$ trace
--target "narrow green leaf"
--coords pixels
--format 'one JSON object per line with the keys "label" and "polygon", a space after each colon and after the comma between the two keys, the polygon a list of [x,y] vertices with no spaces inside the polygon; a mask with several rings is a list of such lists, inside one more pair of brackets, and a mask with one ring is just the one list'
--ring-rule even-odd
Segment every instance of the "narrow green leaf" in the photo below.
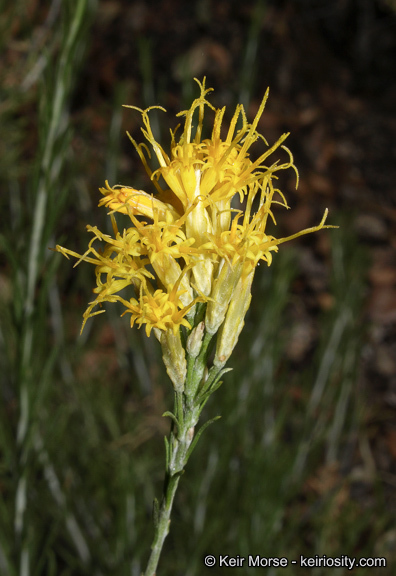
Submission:
{"label": "narrow green leaf", "polygon": [[174,422],[178,429],[179,429],[180,426],[179,421],[175,415],[172,412],[168,411],[167,411],[162,414],[162,417],[169,417]]}
{"label": "narrow green leaf", "polygon": [[200,437],[207,427],[217,420],[221,418],[220,414],[204,424],[203,425],[199,430],[196,435],[189,448],[186,457],[186,461],[188,460],[192,453]]}
{"label": "narrow green leaf", "polygon": [[204,396],[209,393],[209,395],[213,393],[219,386],[217,384],[219,380],[225,373],[230,372],[233,368],[224,368],[219,371],[216,374],[216,370],[213,370],[214,366],[210,372],[207,380],[204,384],[202,388],[198,397],[198,402],[200,402]]}
{"label": "narrow green leaf", "polygon": [[166,465],[166,470],[168,469],[170,458],[170,447],[169,442],[167,437],[164,437],[165,447]]}
{"label": "narrow green leaf", "polygon": [[217,379],[210,388],[211,389],[207,390],[204,394],[201,394],[197,400],[200,403],[202,403],[200,411],[201,412],[204,406],[209,398],[216,390],[220,388],[220,387],[223,383],[223,381]]}

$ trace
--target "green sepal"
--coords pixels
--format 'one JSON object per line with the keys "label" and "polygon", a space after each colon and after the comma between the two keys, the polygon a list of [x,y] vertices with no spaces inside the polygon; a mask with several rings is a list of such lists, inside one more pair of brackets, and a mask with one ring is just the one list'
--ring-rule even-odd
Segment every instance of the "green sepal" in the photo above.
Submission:
{"label": "green sepal", "polygon": [[193,440],[187,452],[186,457],[186,463],[187,461],[191,455],[200,437],[206,428],[210,425],[217,420],[221,418],[221,416],[219,415],[210,420],[203,425],[199,430]]}

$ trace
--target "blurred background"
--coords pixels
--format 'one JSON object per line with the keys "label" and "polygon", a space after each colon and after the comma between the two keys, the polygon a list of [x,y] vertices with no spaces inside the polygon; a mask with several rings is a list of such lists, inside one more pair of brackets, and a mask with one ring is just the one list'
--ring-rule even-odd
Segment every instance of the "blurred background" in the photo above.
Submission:
{"label": "blurred background", "polygon": [[[237,103],[242,102],[252,120],[268,85],[271,94],[259,128],[271,145],[285,131],[301,177],[297,192],[293,173],[282,175],[280,184],[292,210],[275,209],[278,237],[318,223],[326,206],[330,209],[329,223],[341,226],[283,246],[270,268],[258,268],[251,309],[222,388],[210,399],[204,417],[223,416],[203,435],[181,482],[159,570],[160,575],[200,575],[208,572],[202,561],[204,553],[297,558],[301,555],[387,557],[387,569],[361,568],[358,575],[393,574],[396,560],[396,158],[396,5],[394,0],[195,0],[136,0],[3,0],[0,4],[0,217],[0,575],[139,576],[145,567],[152,536],[152,500],[161,493],[164,465],[164,438],[170,423],[160,416],[172,406],[172,393],[155,339],[133,329],[115,306],[90,322],[80,337],[81,318],[94,288],[94,268],[86,263],[78,267],[48,249],[59,243],[82,254],[91,238],[85,225],[109,226],[104,209],[98,209],[99,189],[106,180],[152,191],[139,159],[124,131],[141,140],[141,115],[121,105],[163,105],[169,113],[153,113],[153,130],[166,149],[177,112],[188,107],[198,92],[193,77],[204,78],[215,89],[210,101],[219,108],[227,104],[226,125]],[[306,574],[304,568],[283,568],[281,574]],[[310,569],[313,576],[327,575],[331,569]],[[342,568],[331,573],[348,574]]]}

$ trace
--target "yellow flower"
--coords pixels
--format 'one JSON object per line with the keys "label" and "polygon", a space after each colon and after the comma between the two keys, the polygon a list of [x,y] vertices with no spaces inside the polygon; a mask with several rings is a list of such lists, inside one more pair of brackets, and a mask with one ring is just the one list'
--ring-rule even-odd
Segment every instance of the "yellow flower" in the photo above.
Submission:
{"label": "yellow flower", "polygon": [[180,281],[178,281],[169,293],[159,289],[151,294],[146,284],[142,283],[140,289],[140,295],[139,300],[132,298],[128,301],[119,296],[118,299],[124,304],[126,309],[123,314],[131,313],[131,327],[136,323],[139,327],[144,324],[146,325],[146,333],[149,337],[153,327],[163,331],[172,331],[177,334],[181,325],[191,329],[191,324],[184,318],[190,309],[196,302],[201,300],[199,297],[193,300],[189,305],[184,307],[181,302],[180,297],[183,291],[178,291]]}
{"label": "yellow flower", "polygon": [[[178,114],[185,122],[177,139],[178,126],[172,133],[168,151],[156,141],[151,128],[149,114],[153,108],[165,110],[157,106],[143,110],[132,106],[127,106],[141,113],[143,124],[142,132],[147,143],[138,143],[129,135],[155,188],[154,194],[124,186],[111,186],[106,182],[99,205],[107,207],[113,224],[114,237],[102,233],[97,228],[87,227],[94,235],[87,252],[81,256],[57,245],[58,251],[78,258],[96,265],[97,286],[94,291],[97,295],[84,314],[84,320],[102,311],[92,312],[95,307],[106,301],[120,301],[131,315],[131,325],[145,326],[147,335],[154,331],[163,344],[164,357],[170,367],[172,355],[167,348],[170,342],[178,341],[181,325],[190,330],[196,302],[207,302],[205,330],[213,335],[220,329],[215,362],[221,365],[228,358],[238,338],[250,300],[250,290],[256,267],[261,260],[271,265],[273,254],[281,243],[325,227],[326,211],[320,225],[279,240],[266,232],[268,216],[276,224],[272,210],[274,203],[288,208],[284,195],[274,185],[279,171],[292,168],[298,176],[291,152],[282,144],[289,134],[284,134],[271,147],[257,130],[268,96],[268,89],[253,121],[249,123],[242,105],[237,106],[224,139],[221,132],[225,108],[215,109],[207,99],[210,90],[197,80],[201,92],[189,109]],[[214,115],[212,130],[208,138],[203,139],[205,115],[207,110]],[[260,138],[268,148],[254,160],[250,156],[252,147]],[[184,368],[184,359],[179,350],[177,375],[172,377],[179,387]],[[288,158],[285,163],[268,160],[277,149],[284,149]],[[115,219],[116,212],[128,218],[128,224],[120,234]],[[93,245],[95,240],[105,243],[103,251],[97,251]],[[232,204],[235,196],[244,209],[235,209]],[[148,162],[155,158],[159,165],[151,169]],[[134,295],[125,294],[131,288]]]}

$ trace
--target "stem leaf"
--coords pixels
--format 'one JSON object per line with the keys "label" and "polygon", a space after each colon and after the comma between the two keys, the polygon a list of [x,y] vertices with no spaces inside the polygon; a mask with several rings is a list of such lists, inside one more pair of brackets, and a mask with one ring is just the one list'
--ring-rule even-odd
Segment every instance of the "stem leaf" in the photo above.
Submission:
{"label": "stem leaf", "polygon": [[167,470],[169,466],[170,456],[170,447],[168,438],[166,436],[164,437],[165,447],[166,466],[166,470]]}
{"label": "stem leaf", "polygon": [[172,412],[168,411],[167,411],[162,414],[162,417],[169,417],[174,422],[178,429],[180,428],[180,424],[178,419],[177,418]]}
{"label": "stem leaf", "polygon": [[210,395],[216,390],[220,387],[221,383],[218,384],[219,380],[225,373],[230,372],[233,368],[222,368],[219,372],[215,373],[215,372],[209,374],[208,380],[205,383],[202,389],[198,398],[199,402],[208,395]]}
{"label": "stem leaf", "polygon": [[198,400],[201,404],[201,412],[209,397],[218,389],[219,389],[223,382],[222,380],[217,379],[215,383],[211,386],[209,390],[199,396]]}
{"label": "stem leaf", "polygon": [[196,435],[191,444],[188,450],[186,457],[186,461],[188,460],[192,453],[199,439],[206,428],[217,420],[221,418],[220,414],[204,424],[203,425],[199,430]]}

